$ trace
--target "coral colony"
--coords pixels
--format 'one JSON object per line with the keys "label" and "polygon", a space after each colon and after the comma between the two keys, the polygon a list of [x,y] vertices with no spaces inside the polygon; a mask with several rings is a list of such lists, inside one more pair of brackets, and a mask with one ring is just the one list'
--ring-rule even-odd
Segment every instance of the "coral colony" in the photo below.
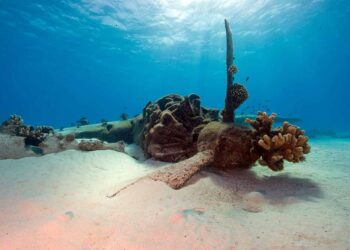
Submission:
{"label": "coral colony", "polygon": [[40,148],[43,153],[57,152],[72,148],[86,151],[106,149],[112,149],[123,152],[124,148],[123,142],[139,144],[143,150],[146,157],[167,162],[174,162],[174,164],[156,171],[144,178],[162,181],[175,189],[182,188],[192,176],[206,166],[225,169],[234,168],[250,168],[256,161],[274,171],[283,171],[284,160],[295,163],[305,160],[305,155],[311,151],[307,138],[301,129],[284,121],[283,127],[273,128],[276,113],[269,115],[265,112],[259,112],[256,118],[251,119],[247,118],[244,125],[236,122],[235,111],[248,97],[248,92],[244,86],[238,83],[234,83],[234,76],[239,71],[233,63],[234,59],[232,37],[229,23],[225,19],[227,49],[226,58],[226,68],[227,76],[225,106],[220,115],[219,110],[202,107],[200,97],[195,94],[184,96],[173,94],[168,95],[146,105],[141,114],[129,120],[126,114],[121,115],[121,121],[109,122],[103,119],[101,124],[85,126],[89,123],[84,116],[77,123],[77,128],[55,132],[49,127],[34,127],[25,125],[19,116],[12,116],[1,125],[0,131],[15,136],[24,138],[24,144]]}

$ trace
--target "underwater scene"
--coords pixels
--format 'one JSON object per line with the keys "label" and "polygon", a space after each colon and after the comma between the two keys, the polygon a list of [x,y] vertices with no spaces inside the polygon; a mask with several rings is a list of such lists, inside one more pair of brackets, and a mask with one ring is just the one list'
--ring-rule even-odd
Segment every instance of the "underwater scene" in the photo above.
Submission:
{"label": "underwater scene", "polygon": [[257,250],[350,249],[350,95],[349,75],[350,69],[350,2],[345,0],[47,0],[0,0],[0,250],[29,249],[71,250],[128,249],[134,250],[197,249]]}

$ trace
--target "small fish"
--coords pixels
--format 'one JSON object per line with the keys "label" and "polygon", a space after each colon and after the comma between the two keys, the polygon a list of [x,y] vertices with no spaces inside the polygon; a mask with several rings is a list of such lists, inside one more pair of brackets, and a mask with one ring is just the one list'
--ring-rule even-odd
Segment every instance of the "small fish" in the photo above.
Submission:
{"label": "small fish", "polygon": [[103,127],[107,126],[108,122],[106,119],[101,119],[101,126],[105,126]]}
{"label": "small fish", "polygon": [[44,155],[44,152],[42,148],[35,146],[30,146],[32,145],[26,147],[29,149],[33,152],[38,155]]}
{"label": "small fish", "polygon": [[67,211],[66,213],[65,211],[65,217],[66,215],[69,219],[73,219],[74,217],[74,213],[71,211]]}
{"label": "small fish", "polygon": [[248,75],[246,78],[246,83],[250,78]]}
{"label": "small fish", "polygon": [[83,116],[83,117],[80,118],[77,122],[77,127],[80,126],[78,127],[88,125],[89,123],[87,118]]}
{"label": "small fish", "polygon": [[128,114],[124,113],[123,112],[120,116],[121,120],[125,120],[123,121],[128,120]]}

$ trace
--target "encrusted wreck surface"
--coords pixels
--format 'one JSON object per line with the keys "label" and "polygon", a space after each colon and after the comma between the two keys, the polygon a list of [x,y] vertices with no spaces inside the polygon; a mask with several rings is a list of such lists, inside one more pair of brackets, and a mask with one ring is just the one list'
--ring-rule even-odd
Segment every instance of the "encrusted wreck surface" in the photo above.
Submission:
{"label": "encrusted wreck surface", "polygon": [[310,147],[307,142],[309,140],[299,128],[288,123],[284,123],[283,127],[273,129],[272,125],[275,117],[275,113],[269,116],[265,113],[259,113],[255,121],[247,119],[247,123],[253,127],[251,128],[235,125],[231,123],[215,122],[211,122],[202,129],[199,135],[197,143],[197,149],[198,153],[190,158],[174,164],[150,175],[151,179],[165,182],[174,189],[178,189],[184,186],[193,175],[204,167],[208,166],[225,169],[236,168],[250,168],[257,160],[262,166],[267,166],[274,171],[282,171],[284,159],[291,162],[299,162],[305,159],[304,154],[310,153]]}
{"label": "encrusted wreck surface", "polygon": [[[215,122],[216,123],[211,123],[206,127],[202,131],[199,142],[200,147],[199,149],[200,151],[205,150],[209,147],[214,151],[213,157],[214,157],[212,165],[213,167],[226,169],[231,168],[247,168],[251,166],[254,162],[258,160],[259,156],[256,154],[251,152],[252,131],[251,129],[245,127],[237,126],[230,124],[221,123]],[[216,137],[214,142],[212,138]]]}
{"label": "encrusted wreck surface", "polygon": [[109,143],[114,142],[123,141],[129,143],[133,143],[133,136],[132,132],[133,124],[133,120],[124,120],[126,121],[121,121],[107,122],[95,124],[91,124],[83,126],[67,128],[62,131],[56,131],[64,135],[69,134],[74,134],[76,138],[81,139],[87,139],[96,138],[102,141],[109,142]]}

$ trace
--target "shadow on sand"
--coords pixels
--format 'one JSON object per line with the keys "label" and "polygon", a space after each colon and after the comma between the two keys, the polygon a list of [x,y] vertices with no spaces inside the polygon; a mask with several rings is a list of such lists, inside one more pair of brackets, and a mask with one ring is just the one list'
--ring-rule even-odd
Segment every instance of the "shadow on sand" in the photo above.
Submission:
{"label": "shadow on sand", "polygon": [[264,195],[268,203],[275,205],[286,205],[295,203],[301,200],[306,201],[312,201],[316,198],[323,198],[323,193],[318,184],[307,178],[297,177],[287,173],[275,173],[259,175],[252,169],[248,170],[242,169],[237,169],[225,171],[208,168],[200,174],[194,177],[193,180],[188,184],[193,184],[204,177],[210,178],[211,181],[222,189],[232,192],[233,199],[237,199],[241,198],[246,194],[253,192],[259,192]]}

